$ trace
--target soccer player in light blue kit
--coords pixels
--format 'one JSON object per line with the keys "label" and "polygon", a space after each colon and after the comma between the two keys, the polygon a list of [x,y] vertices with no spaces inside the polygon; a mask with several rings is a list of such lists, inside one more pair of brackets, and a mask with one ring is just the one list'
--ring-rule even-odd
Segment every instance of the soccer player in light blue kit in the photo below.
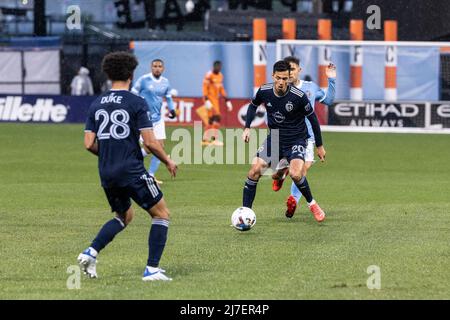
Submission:
{"label": "soccer player in light blue kit", "polygon": [[[172,97],[172,90],[168,79],[162,76],[164,69],[164,62],[160,59],[154,59],[151,63],[151,73],[141,76],[135,83],[131,91],[136,94],[144,98],[148,104],[151,115],[151,120],[153,124],[154,132],[156,138],[164,149],[164,140],[166,139],[164,115],[162,110],[163,98],[166,99],[169,111],[169,118],[173,119],[176,117],[176,113]],[[157,157],[153,156],[150,163],[149,169],[149,173],[153,178],[160,164],[160,161]],[[148,155],[150,151],[142,147],[142,153],[144,157]],[[155,180],[158,184],[162,184],[162,181],[160,181],[155,178]]]}
{"label": "soccer player in light blue kit", "polygon": [[[326,69],[326,73],[328,80],[328,88],[326,92],[319,87],[315,82],[300,80],[299,77],[301,71],[299,59],[290,55],[283,60],[289,64],[291,68],[290,73],[291,83],[302,91],[306,93],[314,110],[315,102],[316,100],[328,106],[333,103],[335,96],[335,90],[336,68],[334,64],[330,63]],[[313,131],[310,122],[306,118],[306,122],[309,137],[307,141],[307,145],[305,159],[305,165],[303,168],[303,175],[306,176],[308,170],[314,162],[314,150],[315,140]],[[273,176],[273,190],[276,191],[280,190],[289,170],[286,159],[282,159],[277,166],[277,171]],[[300,191],[293,182],[291,188],[291,194],[287,200],[287,204],[286,217],[291,218],[294,214],[298,203],[302,195]]]}

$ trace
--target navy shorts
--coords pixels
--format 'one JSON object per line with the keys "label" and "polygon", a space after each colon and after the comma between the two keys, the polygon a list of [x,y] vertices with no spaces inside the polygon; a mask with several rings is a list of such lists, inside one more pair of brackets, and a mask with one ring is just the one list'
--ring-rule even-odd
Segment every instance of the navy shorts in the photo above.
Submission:
{"label": "navy shorts", "polygon": [[125,213],[131,206],[131,199],[133,199],[139,206],[145,210],[150,209],[162,199],[163,195],[153,177],[146,173],[137,178],[133,183],[125,187],[120,187],[104,188],[104,190],[112,211],[121,214]]}
{"label": "navy shorts", "polygon": [[[306,152],[306,140],[300,139],[297,140],[292,143],[286,143],[280,142],[278,146],[278,154],[272,152],[272,145],[271,136],[268,136],[264,142],[257,151],[256,156],[262,159],[270,166],[273,162],[276,166],[281,158],[286,158],[289,163],[294,159],[300,159],[304,161]],[[276,151],[276,149],[273,150]]]}

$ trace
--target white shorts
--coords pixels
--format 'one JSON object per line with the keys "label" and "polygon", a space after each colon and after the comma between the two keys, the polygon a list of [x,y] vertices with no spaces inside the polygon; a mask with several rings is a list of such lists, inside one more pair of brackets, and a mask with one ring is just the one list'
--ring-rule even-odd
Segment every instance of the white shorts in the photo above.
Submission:
{"label": "white shorts", "polygon": [[314,150],[315,142],[312,140],[307,140],[307,145],[305,155],[305,162],[315,162],[314,157]]}
{"label": "white shorts", "polygon": [[[307,140],[307,143],[305,155],[305,162],[315,162],[314,157],[314,150],[315,142],[312,140]],[[279,162],[276,167],[276,170],[280,170],[289,167],[289,164],[286,158],[282,158]]]}
{"label": "white shorts", "polygon": [[[159,121],[153,124],[153,131],[156,139],[158,140],[162,140],[166,139],[165,128],[165,122],[162,120]],[[141,135],[138,141],[142,144],[143,143],[143,139]]]}
{"label": "white shorts", "polygon": [[153,128],[154,134],[157,140],[165,140],[166,138],[165,126],[165,122],[162,118],[160,121],[153,123]]}

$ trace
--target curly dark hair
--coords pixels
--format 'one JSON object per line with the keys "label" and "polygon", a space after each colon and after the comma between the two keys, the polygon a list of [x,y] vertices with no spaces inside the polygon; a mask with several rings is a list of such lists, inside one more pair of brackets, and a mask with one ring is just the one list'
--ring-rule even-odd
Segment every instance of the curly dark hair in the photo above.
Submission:
{"label": "curly dark hair", "polygon": [[136,57],[132,54],[128,52],[122,51],[108,53],[103,59],[102,64],[102,69],[103,71],[111,81],[126,81],[132,78],[134,71],[138,64]]}

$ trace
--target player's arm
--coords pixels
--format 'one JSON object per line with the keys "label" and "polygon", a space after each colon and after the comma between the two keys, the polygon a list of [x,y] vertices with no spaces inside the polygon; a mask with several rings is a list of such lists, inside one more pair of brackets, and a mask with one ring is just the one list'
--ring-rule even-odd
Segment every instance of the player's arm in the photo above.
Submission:
{"label": "player's arm", "polygon": [[313,131],[318,154],[319,157],[322,162],[325,161],[325,156],[326,152],[324,147],[323,144],[320,125],[317,117],[314,111],[306,117],[310,121],[311,125]]}
{"label": "player's arm", "polygon": [[322,162],[325,160],[325,156],[326,152],[323,146],[323,144],[320,125],[317,117],[305,93],[301,99],[301,104],[303,108],[303,111],[307,119],[309,120],[314,134],[316,147],[317,147],[317,151],[318,155]]}
{"label": "player's arm", "polygon": [[149,150],[160,160],[165,164],[168,170],[173,177],[175,177],[177,170],[177,166],[173,160],[171,160],[155,137],[152,128],[146,128],[140,130],[143,141],[144,146]]}
{"label": "player's arm", "polygon": [[85,148],[90,152],[98,156],[98,143],[96,138],[96,134],[95,132],[85,131],[84,142]]}
{"label": "player's arm", "polygon": [[176,113],[174,104],[171,92],[172,90],[169,84],[166,91],[166,93],[165,98],[167,102],[167,104],[169,111],[169,117],[170,119],[174,119],[176,117]]}
{"label": "player's arm", "polygon": [[84,144],[86,149],[87,150],[93,154],[98,156],[98,143],[96,138],[96,134],[95,115],[93,108],[89,108],[88,115],[85,126]]}
{"label": "player's arm", "polygon": [[131,91],[133,93],[137,95],[140,95],[141,90],[142,86],[143,77],[140,77],[135,83],[132,88]]}
{"label": "player's arm", "polygon": [[210,84],[209,73],[207,73],[204,78],[203,81],[202,87],[202,91],[204,99],[206,109],[208,109],[208,110],[212,108],[212,104],[209,99],[209,88]]}
{"label": "player's arm", "polygon": [[251,124],[254,119],[256,115],[256,111],[258,107],[263,101],[262,102],[261,90],[259,89],[255,96],[250,103],[247,110],[245,128],[242,136],[243,140],[247,143],[249,141],[250,137],[250,130]]}
{"label": "player's arm", "polygon": [[335,93],[336,89],[335,90],[336,72],[336,66],[332,63],[331,63],[327,66],[326,70],[326,74],[328,79],[328,87],[326,92],[319,88],[318,89],[316,96],[316,100],[328,106],[332,105],[334,101],[335,97]]}
{"label": "player's arm", "polygon": [[220,88],[220,92],[221,94],[224,98],[226,105],[228,111],[231,112],[233,110],[233,106],[231,102],[228,97],[228,95],[223,85],[223,83]]}

